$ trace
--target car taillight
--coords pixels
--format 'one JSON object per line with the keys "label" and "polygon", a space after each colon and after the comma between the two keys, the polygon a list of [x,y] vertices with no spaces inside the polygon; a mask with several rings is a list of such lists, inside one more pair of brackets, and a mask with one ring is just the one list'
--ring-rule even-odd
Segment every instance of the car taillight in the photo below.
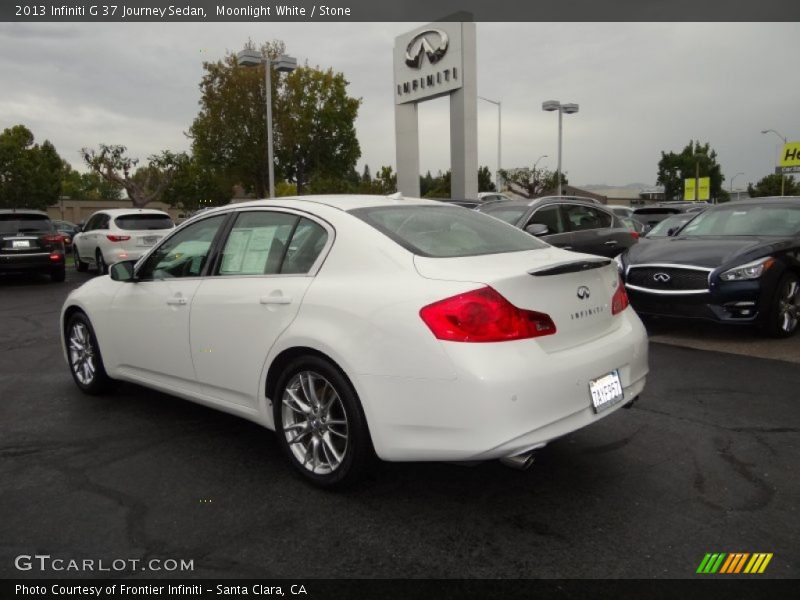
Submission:
{"label": "car taillight", "polygon": [[41,240],[46,243],[62,243],[65,239],[63,235],[59,234],[54,234],[52,235],[46,235],[41,237]]}
{"label": "car taillight", "polygon": [[126,241],[130,240],[131,236],[109,234],[106,236],[109,241],[114,242],[119,242]]}
{"label": "car taillight", "polygon": [[547,314],[517,308],[496,291],[488,286],[448,298],[424,307],[420,311],[420,316],[436,337],[441,340],[461,342],[494,342],[516,340],[556,334],[556,326]]}
{"label": "car taillight", "polygon": [[629,301],[622,278],[619,278],[617,286],[612,298],[612,315],[616,315],[624,310],[629,306]]}
{"label": "car taillight", "polygon": [[51,252],[49,256],[49,259],[54,262],[58,262],[64,259],[64,255],[60,253],[55,252]]}
{"label": "car taillight", "polygon": [[633,238],[634,239],[638,240],[640,236],[641,235],[637,232],[632,230],[630,232]]}

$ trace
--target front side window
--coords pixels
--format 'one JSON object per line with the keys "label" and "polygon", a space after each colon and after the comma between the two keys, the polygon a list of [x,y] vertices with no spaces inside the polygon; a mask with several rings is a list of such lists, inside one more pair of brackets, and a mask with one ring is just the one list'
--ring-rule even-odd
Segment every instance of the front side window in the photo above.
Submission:
{"label": "front side window", "polygon": [[148,258],[137,274],[138,278],[144,280],[155,280],[185,277],[196,277],[201,275],[207,260],[211,245],[219,229],[228,215],[218,215],[191,224],[176,233],[160,245]]}
{"label": "front side window", "polygon": [[603,211],[586,206],[575,204],[567,204],[563,207],[570,229],[574,231],[579,231],[606,228],[610,227],[612,222],[611,216]]}
{"label": "front side window", "polygon": [[560,209],[558,205],[553,205],[544,207],[536,211],[529,221],[528,225],[537,224],[542,224],[548,227],[547,235],[554,234],[564,233],[566,230]]}
{"label": "front side window", "polygon": [[348,212],[369,224],[412,253],[422,256],[438,258],[485,255],[539,249],[550,246],[515,228],[481,213],[456,207],[424,205],[384,206],[359,208]]}
{"label": "front side window", "polygon": [[299,220],[299,216],[279,212],[260,211],[256,212],[244,212],[239,214],[224,246],[218,275],[231,276],[278,274],[287,250],[288,242]]}

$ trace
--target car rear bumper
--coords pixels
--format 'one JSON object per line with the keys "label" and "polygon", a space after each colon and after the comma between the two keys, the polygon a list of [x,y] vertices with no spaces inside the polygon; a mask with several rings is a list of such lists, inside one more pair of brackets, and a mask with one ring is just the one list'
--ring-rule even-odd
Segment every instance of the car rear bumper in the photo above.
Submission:
{"label": "car rear bumper", "polygon": [[[362,376],[357,379],[376,451],[383,460],[437,460],[458,461],[485,460],[520,454],[599,420],[631,401],[643,391],[648,370],[648,344],[645,330],[631,309],[619,316],[621,323],[617,330],[592,341],[564,350],[546,353],[535,339],[491,344],[443,343],[457,373],[457,378],[441,380]],[[624,393],[623,400],[598,413],[593,410],[588,382],[618,369]]]}
{"label": "car rear bumper", "polygon": [[10,255],[4,254],[0,255],[0,272],[15,272],[48,271],[64,268],[65,263],[63,254],[56,254],[61,257],[58,261],[50,258],[52,252],[38,252],[36,253]]}

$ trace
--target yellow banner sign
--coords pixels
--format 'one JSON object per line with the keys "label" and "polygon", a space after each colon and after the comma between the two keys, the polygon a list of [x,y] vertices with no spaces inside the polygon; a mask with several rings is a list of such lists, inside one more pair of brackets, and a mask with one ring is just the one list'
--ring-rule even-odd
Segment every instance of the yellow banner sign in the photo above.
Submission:
{"label": "yellow banner sign", "polygon": [[699,201],[708,201],[710,198],[710,177],[703,177],[699,179]]}
{"label": "yellow banner sign", "polygon": [[696,200],[695,178],[685,179],[684,181],[685,187],[684,200],[688,200],[691,201]]}
{"label": "yellow banner sign", "polygon": [[780,163],[780,167],[800,166],[800,142],[789,142],[783,146]]}
{"label": "yellow banner sign", "polygon": [[692,178],[684,179],[684,200],[689,201],[693,201],[697,200],[706,201],[710,199],[710,177],[702,177],[698,179]]}

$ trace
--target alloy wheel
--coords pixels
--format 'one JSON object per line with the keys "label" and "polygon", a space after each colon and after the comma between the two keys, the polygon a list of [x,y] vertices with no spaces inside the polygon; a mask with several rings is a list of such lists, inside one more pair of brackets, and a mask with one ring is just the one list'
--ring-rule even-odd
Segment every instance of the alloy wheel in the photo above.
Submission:
{"label": "alloy wheel", "polygon": [[69,351],[70,365],[77,380],[83,385],[89,385],[93,382],[96,373],[95,352],[91,339],[91,335],[85,323],[77,322],[71,327],[69,338]]}
{"label": "alloy wheel", "polygon": [[283,432],[289,447],[294,457],[304,468],[312,473],[320,475],[330,474],[337,470],[342,463],[347,453],[349,445],[349,427],[347,413],[337,390],[326,378],[316,372],[307,370],[296,373],[286,385],[282,400],[281,413]]}
{"label": "alloy wheel", "polygon": [[779,303],[779,321],[781,329],[787,333],[793,332],[797,327],[800,316],[800,284],[797,280],[791,279],[782,288]]}

